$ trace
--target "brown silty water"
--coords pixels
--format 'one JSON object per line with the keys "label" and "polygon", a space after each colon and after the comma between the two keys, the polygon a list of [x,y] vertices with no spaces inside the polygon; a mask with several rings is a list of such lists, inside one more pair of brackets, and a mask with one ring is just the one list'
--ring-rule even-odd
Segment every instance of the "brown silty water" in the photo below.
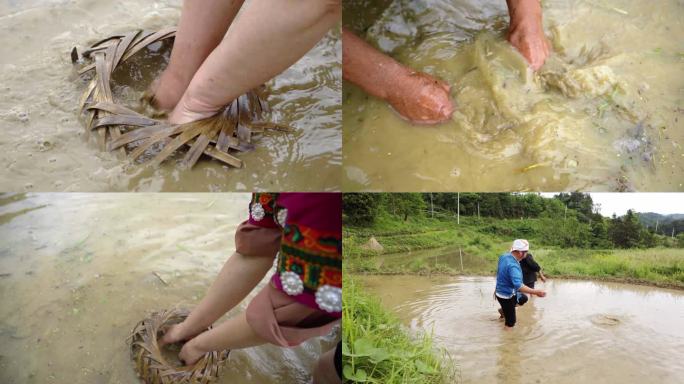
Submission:
{"label": "brown silty water", "polygon": [[[339,29],[335,29],[293,66],[267,83],[268,103],[273,113],[267,119],[292,126],[297,130],[291,134],[268,133],[255,140],[256,150],[238,155],[246,165],[241,169],[229,168],[216,161],[203,159],[191,170],[181,170],[175,165],[180,155],[156,168],[127,163],[112,153],[100,152],[94,136],[86,137],[83,122],[79,120],[78,101],[87,83],[75,75],[70,57],[73,46],[84,47],[105,37],[141,29],[152,31],[177,24],[180,14],[181,0],[142,1],[46,0],[17,1],[0,0],[0,130],[3,134],[0,140],[0,177],[3,191],[174,191],[339,190],[341,174],[341,46]],[[134,106],[141,94],[166,65],[170,48],[158,44],[132,58],[132,63],[115,72],[113,89],[116,102]]]}
{"label": "brown silty water", "polygon": [[[0,195],[0,383],[138,383],[126,340],[136,323],[155,311],[176,306],[191,308],[199,302],[225,262],[234,250],[234,230],[247,216],[248,194],[55,194]],[[295,348],[282,348],[270,345],[232,351],[222,371],[219,383],[259,383],[308,382],[320,353],[334,346],[336,333],[327,337],[310,340]],[[268,280],[270,272],[254,291],[225,317],[230,317],[245,309],[248,302]],[[173,352],[165,354],[172,359]]]}
{"label": "brown silty water", "polygon": [[381,298],[383,306],[393,312],[414,332],[432,332],[437,347],[445,348],[459,369],[460,381],[466,383],[537,383],[542,382],[565,383],[656,383],[681,383],[684,376],[682,325],[684,321],[684,291],[613,283],[555,280],[537,284],[548,293],[545,298],[533,298],[525,305],[517,308],[517,323],[512,331],[506,331],[497,311],[499,305],[492,297],[496,280],[486,277],[366,276],[358,277],[369,292]]}
{"label": "brown silty water", "polygon": [[676,0],[659,1],[657,7],[648,1],[558,0],[543,1],[545,31],[553,45],[553,53],[539,73],[531,73],[521,55],[505,40],[509,20],[505,1],[396,0],[392,2],[359,2],[348,9],[360,18],[345,15],[347,23],[372,44],[403,63],[449,82],[456,111],[449,122],[434,127],[414,126],[401,119],[386,103],[372,97],[346,81],[343,88],[345,190],[434,191],[586,190],[597,191],[681,191],[684,187],[684,129],[682,101],[684,48],[679,37],[684,35],[684,3]]}

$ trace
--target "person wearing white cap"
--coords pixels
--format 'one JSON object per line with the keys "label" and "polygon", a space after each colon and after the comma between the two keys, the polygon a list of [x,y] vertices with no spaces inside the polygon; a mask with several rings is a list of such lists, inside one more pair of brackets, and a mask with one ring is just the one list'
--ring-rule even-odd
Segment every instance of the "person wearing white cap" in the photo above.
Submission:
{"label": "person wearing white cap", "polygon": [[546,294],[545,291],[538,289],[533,289],[523,284],[522,273],[520,262],[526,255],[529,250],[529,241],[522,239],[516,239],[513,243],[510,252],[499,257],[498,263],[495,296],[501,307],[500,313],[504,316],[505,322],[505,329],[510,331],[516,322],[516,315],[515,308],[517,303],[516,294],[518,291],[543,298]]}

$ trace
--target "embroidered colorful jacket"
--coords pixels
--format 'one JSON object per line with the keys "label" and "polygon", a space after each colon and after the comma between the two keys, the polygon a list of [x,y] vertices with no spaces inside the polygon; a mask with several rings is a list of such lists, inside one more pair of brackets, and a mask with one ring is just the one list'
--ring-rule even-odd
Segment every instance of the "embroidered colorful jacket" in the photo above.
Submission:
{"label": "embroidered colorful jacket", "polygon": [[271,281],[274,286],[305,305],[326,311],[333,316],[341,317],[342,293],[342,260],[341,256],[342,210],[342,198],[340,193],[254,193],[250,205],[250,224],[266,228],[280,228],[282,232],[277,260],[277,270]]}

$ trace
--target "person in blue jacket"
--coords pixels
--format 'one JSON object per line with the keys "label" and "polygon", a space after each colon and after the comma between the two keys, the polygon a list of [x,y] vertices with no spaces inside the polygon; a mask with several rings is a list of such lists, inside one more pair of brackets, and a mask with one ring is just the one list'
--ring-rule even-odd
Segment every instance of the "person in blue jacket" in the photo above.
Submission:
{"label": "person in blue jacket", "polygon": [[520,266],[520,261],[524,259],[529,250],[529,241],[522,239],[516,239],[513,243],[510,252],[499,257],[498,263],[495,296],[501,307],[500,313],[504,316],[505,322],[505,329],[510,331],[516,322],[516,315],[517,293],[519,292],[542,297],[546,295],[545,291],[531,288],[523,284],[523,279],[522,270]]}

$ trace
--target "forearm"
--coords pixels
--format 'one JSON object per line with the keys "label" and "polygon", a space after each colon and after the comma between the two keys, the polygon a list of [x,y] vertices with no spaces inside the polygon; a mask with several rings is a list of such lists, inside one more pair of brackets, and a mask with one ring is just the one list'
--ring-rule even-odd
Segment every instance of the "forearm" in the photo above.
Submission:
{"label": "forearm", "polygon": [[216,279],[203,299],[183,323],[185,335],[193,335],[203,331],[229,310],[234,307],[250,293],[263,278],[273,264],[273,259],[269,257],[246,256],[236,252],[227,260]]}
{"label": "forearm", "polygon": [[539,292],[537,291],[539,290],[533,289],[523,284],[518,289],[520,292],[529,294],[534,295],[535,295]]}
{"label": "forearm", "polygon": [[538,20],[540,23],[542,19],[542,12],[540,0],[507,0],[508,12],[509,12],[511,29],[520,24],[519,21],[528,20]]}
{"label": "forearm", "polygon": [[172,122],[179,123],[188,122],[178,117],[207,117],[239,96],[267,81],[286,69],[298,60],[318,42],[330,28],[338,22],[341,5],[337,2],[324,2],[320,0],[259,0],[251,2],[230,28],[225,38],[207,58],[194,76],[171,118]]}
{"label": "forearm", "polygon": [[203,62],[222,40],[244,1],[245,0],[205,0],[201,1],[185,0],[183,4],[180,20],[168,68],[187,86],[195,73],[200,67]]}
{"label": "forearm", "polygon": [[248,323],[246,319],[246,314],[243,312],[225,321],[214,328],[199,335],[190,341],[191,345],[203,352],[223,350],[224,349],[238,349],[251,347],[267,343],[259,336]]}
{"label": "forearm", "polygon": [[343,78],[355,84],[368,93],[376,97],[384,99],[388,97],[388,91],[393,85],[391,80],[399,78],[401,75],[408,74],[410,70],[397,62],[392,58],[379,51],[347,29],[343,27]]}

